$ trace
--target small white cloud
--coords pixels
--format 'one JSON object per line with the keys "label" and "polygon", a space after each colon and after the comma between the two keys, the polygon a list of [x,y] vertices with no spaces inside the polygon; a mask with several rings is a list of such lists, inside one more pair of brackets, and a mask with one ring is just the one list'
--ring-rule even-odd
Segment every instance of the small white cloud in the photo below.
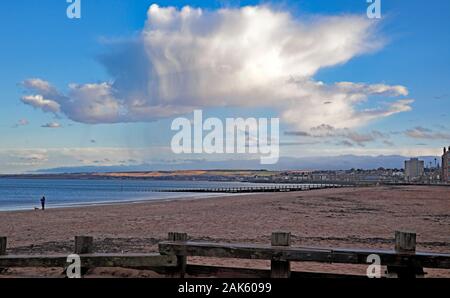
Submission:
{"label": "small white cloud", "polygon": [[57,90],[48,82],[39,78],[32,78],[26,80],[22,82],[22,85],[26,88],[30,90],[35,90],[40,93],[43,94],[50,95],[48,96],[56,95],[58,94]]}
{"label": "small white cloud", "polygon": [[45,112],[59,113],[60,109],[60,104],[54,100],[49,99],[45,99],[42,95],[26,95],[28,96],[23,96],[21,99],[23,103],[33,106],[35,108],[39,108]]}
{"label": "small white cloud", "polygon": [[62,126],[59,123],[55,122],[52,122],[45,124],[40,127],[47,128],[59,128]]}

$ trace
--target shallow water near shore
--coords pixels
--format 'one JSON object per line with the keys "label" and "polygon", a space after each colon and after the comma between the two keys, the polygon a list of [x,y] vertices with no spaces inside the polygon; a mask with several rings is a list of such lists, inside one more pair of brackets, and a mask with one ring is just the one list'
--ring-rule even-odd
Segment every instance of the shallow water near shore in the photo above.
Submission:
{"label": "shallow water near shore", "polygon": [[[46,204],[48,208],[56,208],[132,202],[173,199],[205,197],[217,196],[219,194],[188,192],[160,192],[160,190],[195,188],[244,187],[249,186],[261,186],[261,184],[240,182],[189,181],[170,181],[111,179],[96,179],[92,180],[82,179],[18,179],[2,178],[0,181],[0,211],[29,210],[40,207],[40,197],[46,196]],[[264,184],[264,186],[269,186],[274,184]],[[227,194],[220,194],[221,197]]]}

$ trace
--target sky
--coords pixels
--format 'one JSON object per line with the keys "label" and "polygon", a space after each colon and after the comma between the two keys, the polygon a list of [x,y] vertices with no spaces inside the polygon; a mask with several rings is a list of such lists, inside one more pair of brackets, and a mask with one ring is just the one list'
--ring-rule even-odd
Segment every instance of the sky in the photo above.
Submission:
{"label": "sky", "polygon": [[69,5],[65,0],[15,0],[2,3],[0,18],[0,173],[22,173],[41,169],[69,166],[98,166],[183,163],[195,160],[218,160],[255,158],[248,154],[173,154],[170,145],[174,133],[170,125],[176,117],[192,118],[193,111],[201,109],[205,117],[280,118],[280,153],[281,157],[335,156],[349,154],[374,156],[395,154],[409,156],[440,155],[443,147],[450,145],[450,1],[381,0],[381,19],[369,19],[366,13],[368,5],[365,0],[241,1],[211,1],[81,0],[81,19],[69,19],[66,12]]}

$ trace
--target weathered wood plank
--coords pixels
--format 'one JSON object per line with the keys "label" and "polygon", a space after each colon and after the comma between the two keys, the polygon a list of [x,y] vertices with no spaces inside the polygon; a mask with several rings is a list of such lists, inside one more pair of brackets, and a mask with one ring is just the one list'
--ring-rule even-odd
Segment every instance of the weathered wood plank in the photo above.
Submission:
{"label": "weathered wood plank", "polygon": [[199,242],[175,242],[165,241],[159,243],[159,250],[161,254],[178,254],[183,253],[189,256],[196,256],[251,259],[263,259],[270,260],[275,257],[279,260],[300,261],[306,261],[332,263],[367,264],[367,257],[371,254],[377,254],[380,256],[382,265],[387,265],[408,266],[412,264],[420,265],[427,268],[435,268],[450,269],[450,254],[428,253],[402,254],[389,250],[336,249],[306,248],[308,247],[274,247],[262,244],[239,244]]}
{"label": "weathered wood plank", "polygon": [[287,247],[273,247],[269,245],[247,244],[238,244],[199,242],[192,242],[188,241],[184,243],[163,241],[159,243],[159,249],[161,254],[176,254],[184,252],[189,256],[221,257],[228,258],[259,259],[264,259],[269,260],[275,257],[279,260],[295,260],[297,259],[307,261],[316,259],[320,257],[325,253],[330,255],[327,259],[330,259],[331,255],[332,250],[318,249],[306,249]]}
{"label": "weathered wood plank", "polygon": [[[125,268],[152,267],[177,267],[177,260],[175,256],[160,255],[156,253],[154,254],[85,254],[80,256],[81,260],[81,266],[86,268],[103,267],[121,267]],[[63,267],[67,266],[67,255],[8,255],[6,256],[0,256],[0,267]]]}

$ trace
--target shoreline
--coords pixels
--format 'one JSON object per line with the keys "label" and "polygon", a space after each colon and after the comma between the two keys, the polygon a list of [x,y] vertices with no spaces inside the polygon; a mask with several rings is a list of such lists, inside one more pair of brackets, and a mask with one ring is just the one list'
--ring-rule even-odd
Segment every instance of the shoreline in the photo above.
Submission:
{"label": "shoreline", "polygon": [[[206,224],[225,219],[218,216],[229,216],[227,224],[231,224],[233,234],[239,234],[238,228],[245,234],[249,228],[237,227],[243,223],[258,228],[264,224],[268,227],[293,227],[293,231],[303,231],[297,224],[310,222],[315,224],[302,227],[314,231],[316,239],[337,239],[350,231],[371,230],[384,235],[387,230],[393,231],[403,227],[414,227],[418,230],[431,227],[436,223],[437,231],[446,234],[445,240],[449,243],[450,207],[447,203],[450,199],[450,193],[444,189],[432,188],[441,192],[429,199],[431,189],[423,186],[409,187],[390,187],[380,186],[361,188],[327,189],[293,192],[229,194],[213,194],[209,196],[198,196],[162,199],[116,202],[112,203],[52,208],[43,210],[22,210],[0,211],[0,233],[9,237],[22,234],[24,228],[33,231],[29,236],[38,236],[44,240],[50,231],[55,230],[47,225],[54,222],[66,224],[74,233],[87,226],[83,220],[93,220],[97,224],[88,226],[90,233],[109,228],[111,236],[116,236],[119,229],[117,222],[137,223],[132,226],[125,226],[125,231],[132,235],[130,228],[140,228],[142,224],[154,223],[165,224],[163,236],[169,231],[174,230],[173,223],[188,230],[198,227],[195,233],[209,238],[220,232],[229,233],[220,226],[216,226],[212,233],[202,233]],[[379,218],[405,224],[387,225],[373,220]],[[339,227],[344,228],[330,234],[327,229]],[[360,226],[346,226],[349,222]],[[18,222],[20,226],[14,226],[14,222]],[[155,227],[149,227],[149,233]],[[356,238],[355,232],[350,238]],[[35,227],[35,222],[42,223]],[[423,222],[419,217],[425,217]]]}
{"label": "shoreline", "polygon": [[[62,206],[46,206],[45,211],[52,210],[70,209],[77,208],[84,208],[102,206],[129,205],[141,204],[175,201],[198,200],[202,199],[221,198],[250,195],[254,195],[256,193],[241,193],[235,194],[219,193],[213,193],[209,194],[199,195],[199,193],[195,193],[194,195],[190,196],[185,196],[181,195],[174,197],[161,198],[149,199],[136,199],[116,201],[104,201],[88,203],[70,203],[66,205]],[[28,208],[24,209],[12,209],[8,210],[0,208],[0,214],[8,212],[35,212],[42,211],[40,208],[36,209],[32,209]]]}
{"label": "shoreline", "polygon": [[[42,184],[21,185],[20,183],[12,186],[8,184],[0,183],[0,190],[2,196],[0,199],[0,212],[21,211],[41,209],[39,199],[43,196],[47,197],[46,209],[83,207],[88,206],[118,204],[152,201],[184,199],[188,198],[226,196],[238,194],[246,194],[247,192],[222,192],[204,191],[208,189],[252,187],[255,183],[240,182],[208,181],[198,181],[192,182],[188,185],[182,181],[170,182],[162,185],[156,184],[146,180],[139,181],[144,184],[131,182],[131,184],[127,184],[129,180],[123,184],[118,184],[108,179],[101,180],[106,183],[100,186],[105,188],[105,193],[91,191],[96,184],[88,183],[88,190],[84,191],[79,179],[69,179],[70,183],[61,185],[57,184],[53,186],[47,183]],[[69,186],[68,193],[64,189]],[[198,192],[190,190],[198,188]],[[18,194],[13,194],[18,189]],[[0,179],[1,182],[8,179]]]}
{"label": "shoreline", "polygon": [[[324,189],[312,191],[242,194],[212,197],[190,198],[68,208],[49,209],[43,212],[17,211],[0,212],[0,235],[8,237],[8,254],[19,254],[72,253],[74,236],[83,235],[95,237],[96,252],[107,253],[119,252],[130,253],[157,252],[159,242],[167,239],[167,232],[186,232],[190,239],[200,241],[238,243],[270,243],[270,233],[277,231],[291,232],[292,246],[390,249],[394,247],[394,231],[399,230],[409,230],[417,233],[417,251],[440,253],[450,253],[450,193],[447,187],[405,186],[380,186],[376,187]],[[207,260],[194,257],[191,261],[203,264],[207,261],[223,265],[266,266],[253,260]],[[330,265],[343,272],[365,272],[353,267]],[[439,270],[432,275],[450,277],[450,272]],[[300,262],[300,268],[326,268],[306,265]]]}

